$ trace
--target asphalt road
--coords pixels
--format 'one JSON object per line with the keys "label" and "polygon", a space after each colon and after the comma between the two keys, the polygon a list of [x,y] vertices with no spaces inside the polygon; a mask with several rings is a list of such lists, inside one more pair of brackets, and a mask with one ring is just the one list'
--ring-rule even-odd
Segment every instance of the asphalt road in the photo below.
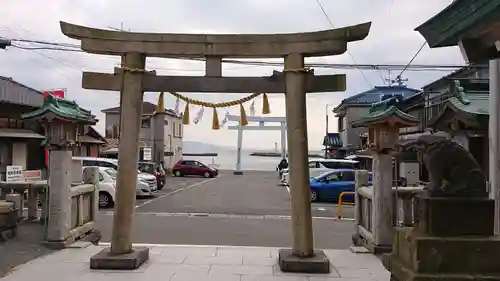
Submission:
{"label": "asphalt road", "polygon": [[[236,176],[229,173],[223,173],[215,179],[193,178],[169,178],[166,187],[152,198],[148,198],[137,200],[133,238],[135,243],[172,244],[224,245],[290,247],[292,241],[290,199],[289,190],[285,187],[277,185],[278,180],[275,172],[248,172],[241,176]],[[354,228],[352,206],[343,206],[343,216],[348,220],[337,220],[337,205],[325,203],[314,203],[312,207],[313,223],[316,248],[348,248],[351,244],[351,238]],[[100,210],[98,222],[103,236],[102,242],[108,242],[111,236],[112,210]]]}

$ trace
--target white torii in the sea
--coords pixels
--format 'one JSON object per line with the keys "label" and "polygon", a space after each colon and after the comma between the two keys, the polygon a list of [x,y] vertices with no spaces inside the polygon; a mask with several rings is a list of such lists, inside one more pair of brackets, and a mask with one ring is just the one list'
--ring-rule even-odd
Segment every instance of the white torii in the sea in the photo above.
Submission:
{"label": "white torii in the sea", "polygon": [[[229,130],[238,130],[237,147],[237,155],[236,168],[234,172],[235,175],[242,175],[243,173],[241,166],[241,153],[243,138],[243,131],[246,130],[268,131],[270,130],[277,131],[277,130],[281,131],[281,150],[282,158],[286,158],[286,148],[287,144],[286,133],[286,117],[269,117],[251,116],[247,116],[248,123],[258,123],[258,125],[254,126],[249,125],[245,126],[238,125],[232,126],[228,126]],[[227,120],[239,122],[240,120],[240,116],[234,115],[227,115]],[[280,126],[265,126],[265,122],[272,123],[280,123]]]}

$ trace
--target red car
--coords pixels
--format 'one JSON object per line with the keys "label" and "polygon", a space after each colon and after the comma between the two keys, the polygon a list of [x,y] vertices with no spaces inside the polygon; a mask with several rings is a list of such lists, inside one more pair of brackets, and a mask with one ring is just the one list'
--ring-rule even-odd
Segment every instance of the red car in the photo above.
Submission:
{"label": "red car", "polygon": [[196,176],[202,176],[208,178],[212,178],[218,176],[218,170],[214,168],[209,167],[201,162],[193,160],[181,160],[175,164],[172,170],[174,176],[178,177],[195,175]]}

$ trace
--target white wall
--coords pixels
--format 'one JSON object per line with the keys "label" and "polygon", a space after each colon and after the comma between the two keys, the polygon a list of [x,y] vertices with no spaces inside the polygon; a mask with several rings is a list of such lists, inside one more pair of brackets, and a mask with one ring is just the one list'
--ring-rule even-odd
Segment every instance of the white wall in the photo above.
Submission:
{"label": "white wall", "polygon": [[183,128],[182,119],[173,117],[166,114],[165,119],[166,121],[164,133],[165,135],[165,152],[172,152],[175,154],[171,157],[165,156],[165,166],[171,167],[178,161],[182,158],[182,148],[183,132]]}

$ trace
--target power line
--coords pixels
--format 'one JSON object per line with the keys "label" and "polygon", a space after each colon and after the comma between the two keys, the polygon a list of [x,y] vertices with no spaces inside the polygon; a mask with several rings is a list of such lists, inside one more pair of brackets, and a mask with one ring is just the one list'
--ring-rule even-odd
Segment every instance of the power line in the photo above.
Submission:
{"label": "power line", "polygon": [[[29,50],[39,55],[51,60],[59,63],[66,66],[66,67],[75,68],[72,64],[68,64],[45,54],[37,50]],[[49,66],[44,63],[39,62],[42,65],[62,76],[67,78],[71,80],[71,79],[73,79],[66,75],[66,73],[61,72],[57,69]],[[11,29],[7,27],[8,30],[13,34],[20,38],[16,40],[25,40],[24,38],[15,32]],[[27,33],[32,33],[18,24],[15,24],[17,27],[23,30]],[[34,43],[28,43],[31,47]],[[33,58],[34,62],[38,62],[38,61]],[[83,70],[79,69],[77,69],[81,72]]]}
{"label": "power line", "polygon": [[[328,14],[324,8],[320,0],[316,0],[316,1],[324,15],[332,27],[333,28],[335,28],[335,26],[330,18]],[[359,70],[362,75],[364,79],[370,87],[374,87],[373,86],[369,81],[362,70],[360,68]],[[350,56],[355,65],[357,65],[357,63],[353,56],[349,50],[350,49],[346,49],[347,54]],[[380,73],[380,70],[379,71]]]}
{"label": "power line", "polygon": [[[75,44],[65,43],[59,43],[43,41],[35,40],[29,40],[21,38],[22,39],[10,39],[10,41],[17,42],[35,43],[39,44],[50,45],[65,47],[74,48],[80,48],[80,46]],[[27,30],[18,25],[16,26],[18,26],[26,31],[28,31]]]}
{"label": "power line", "polygon": [[[417,65],[399,64],[343,64],[321,63],[306,63],[305,65],[309,67],[326,68],[332,68],[349,69],[358,68],[370,70],[397,70],[401,69],[408,70],[429,70],[436,71],[441,69],[445,71],[463,67],[466,65],[460,65],[442,64],[444,65],[432,64],[427,65],[421,64]],[[283,62],[250,61],[223,59],[223,63],[239,64],[255,66],[283,66]],[[51,47],[26,47],[15,44],[16,48],[27,50],[45,50],[64,51],[79,52],[86,53],[80,49],[75,49]],[[169,58],[172,59],[185,60],[202,61],[206,60],[203,58],[190,58],[187,57],[183,58]],[[42,42],[41,40],[36,42]],[[55,45],[56,43],[51,43]]]}
{"label": "power line", "polygon": [[46,50],[63,51],[78,52],[82,52],[81,50],[64,48],[43,47],[24,47],[16,44],[12,44],[12,46],[19,49],[28,50]]}
{"label": "power line", "polygon": [[[422,46],[417,53],[408,64],[359,64],[354,61],[354,64],[342,64],[320,63],[314,63],[304,64],[308,67],[342,69],[359,69],[380,71],[383,70],[402,70],[401,74],[405,71],[447,71],[464,67],[464,65],[425,65],[421,64],[417,65],[410,65],[423,48]],[[29,47],[22,46],[18,44],[13,44],[13,47],[25,50],[46,50],[61,51],[80,52],[85,53],[79,46],[74,44],[51,42],[39,40],[28,40],[23,38],[19,39],[9,39],[5,38],[5,40],[10,41],[27,43],[31,46]],[[283,62],[251,61],[227,59],[223,59],[222,62],[226,63],[255,66],[280,67],[284,65]],[[199,61],[205,61],[204,58],[186,58],[174,58],[177,59]],[[41,45],[41,47],[36,47],[35,44]],[[46,56],[44,54],[37,52],[38,54]]]}
{"label": "power line", "polygon": [[403,73],[407,70],[410,65],[420,53],[423,49],[427,43],[425,40],[424,42],[420,47],[413,57],[412,58],[406,65],[402,70],[398,76],[396,77],[396,81],[397,80],[401,81],[401,77]]}

